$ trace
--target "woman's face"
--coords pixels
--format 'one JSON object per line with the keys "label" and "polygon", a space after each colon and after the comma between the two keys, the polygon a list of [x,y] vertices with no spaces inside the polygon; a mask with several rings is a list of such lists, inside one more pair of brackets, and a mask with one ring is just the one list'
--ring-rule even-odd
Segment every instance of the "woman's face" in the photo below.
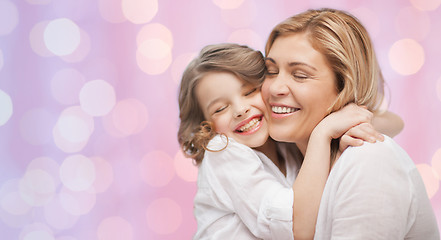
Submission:
{"label": "woman's face", "polygon": [[314,49],[310,43],[306,33],[296,33],[278,37],[273,44],[266,59],[266,64],[268,73],[266,78],[262,87],[262,94],[269,112],[270,126],[269,128],[270,136],[276,140],[286,142],[295,142],[303,152],[306,148],[311,133],[315,126],[329,113],[328,109],[334,102],[338,95],[335,84],[335,77],[330,67],[323,54]]}

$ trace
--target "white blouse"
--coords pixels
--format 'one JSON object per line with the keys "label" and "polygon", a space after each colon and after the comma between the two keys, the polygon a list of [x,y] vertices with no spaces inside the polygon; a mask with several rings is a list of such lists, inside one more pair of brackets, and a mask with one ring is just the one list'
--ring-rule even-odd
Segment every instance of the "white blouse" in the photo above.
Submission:
{"label": "white blouse", "polygon": [[[293,201],[293,195],[292,186],[297,173],[297,166],[293,158],[288,157],[287,150],[288,144],[278,144],[279,151],[285,158],[287,173],[286,177],[282,174],[274,163],[263,154],[237,142],[230,138],[228,145],[224,150],[217,152],[206,151],[198,173],[198,190],[194,200],[194,213],[198,226],[194,239],[293,239],[292,227]],[[210,141],[208,148],[212,150],[222,149],[226,143],[226,138],[218,135]]]}
{"label": "white blouse", "polygon": [[337,161],[332,170],[327,181],[321,201],[316,228],[315,239],[323,240],[330,239],[349,239],[353,240],[386,239],[439,240],[440,236],[436,220],[421,177],[414,163],[402,148],[397,145],[391,138],[385,136],[385,141],[373,144],[365,142],[362,146],[348,148]]}

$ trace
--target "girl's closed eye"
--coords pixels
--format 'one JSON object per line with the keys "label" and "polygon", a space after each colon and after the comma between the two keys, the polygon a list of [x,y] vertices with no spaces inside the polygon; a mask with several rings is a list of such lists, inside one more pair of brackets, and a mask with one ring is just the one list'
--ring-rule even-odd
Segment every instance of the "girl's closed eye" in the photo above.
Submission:
{"label": "girl's closed eye", "polygon": [[246,92],[245,95],[246,96],[248,96],[254,93],[259,89],[257,88],[252,88],[251,90]]}
{"label": "girl's closed eye", "polygon": [[227,107],[227,105],[223,106],[222,106],[218,108],[214,111],[214,114],[219,113],[226,109]]}

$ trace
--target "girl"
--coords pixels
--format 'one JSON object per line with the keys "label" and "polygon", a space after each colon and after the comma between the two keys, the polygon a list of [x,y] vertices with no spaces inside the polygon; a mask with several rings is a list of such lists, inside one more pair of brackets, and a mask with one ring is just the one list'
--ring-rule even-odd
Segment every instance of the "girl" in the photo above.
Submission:
{"label": "girl", "polygon": [[[331,139],[339,137],[350,129],[342,145],[362,145],[360,138],[374,142],[383,138],[367,124],[357,125],[371,121],[372,113],[363,108],[351,105],[336,113],[329,115],[315,128],[314,133],[309,140],[310,144],[301,168],[298,160],[302,158],[296,146],[292,144],[277,143],[268,137],[268,124],[265,107],[260,92],[260,86],[265,76],[264,60],[260,52],[234,44],[221,44],[205,47],[197,58],[190,63],[183,75],[179,97],[180,115],[181,120],[178,137],[184,153],[193,158],[199,166],[198,189],[194,202],[194,210],[198,228],[195,239],[293,239],[293,198],[296,194],[309,196],[312,202],[320,201],[323,187],[314,183],[326,181],[330,166],[329,146]],[[296,209],[304,209],[308,212],[317,212],[317,206],[306,204],[296,205]],[[294,183],[298,168],[301,176],[313,174],[316,179],[308,182],[298,178]],[[313,221],[307,218],[295,219],[294,224]],[[286,108],[279,108],[279,112],[287,112]],[[307,186],[296,186],[297,181]]]}

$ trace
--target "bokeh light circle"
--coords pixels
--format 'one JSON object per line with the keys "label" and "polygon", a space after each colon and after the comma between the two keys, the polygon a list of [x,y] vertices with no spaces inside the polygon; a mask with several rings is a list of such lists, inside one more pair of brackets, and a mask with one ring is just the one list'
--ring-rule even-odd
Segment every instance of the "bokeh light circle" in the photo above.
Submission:
{"label": "bokeh light circle", "polygon": [[34,25],[30,32],[29,37],[30,44],[33,51],[40,56],[45,57],[50,57],[55,55],[46,47],[44,40],[44,33],[46,28],[49,23],[49,21],[41,21]]}
{"label": "bokeh light circle", "polygon": [[96,193],[101,193],[106,191],[112,183],[114,179],[114,177],[113,168],[111,164],[102,158],[98,157],[93,157],[89,159],[91,159],[95,167],[95,180],[93,184],[94,190],[95,188]]}
{"label": "bokeh light circle", "polygon": [[19,191],[21,196],[29,205],[34,206],[42,206],[48,203],[54,195],[56,188],[55,181],[51,175],[45,171],[38,169],[31,169],[26,171],[25,175],[21,179],[19,182]]}
{"label": "bokeh light circle", "polygon": [[20,131],[21,136],[29,143],[33,145],[42,145],[50,143],[52,136],[51,131],[55,122],[55,116],[48,111],[47,109],[43,108],[33,108],[35,109],[30,109],[23,114],[21,118],[19,123]]}
{"label": "bokeh light circle", "polygon": [[440,6],[441,2],[441,0],[410,0],[411,4],[416,8],[422,11],[430,11],[435,10]]}
{"label": "bokeh light circle", "polygon": [[174,165],[177,175],[182,179],[189,182],[195,182],[197,179],[198,173],[198,169],[191,158],[186,158],[183,154],[181,150],[180,151],[179,149],[174,158]]}
{"label": "bokeh light circle", "polygon": [[244,1],[245,0],[212,0],[215,5],[222,9],[234,9],[240,7]]}
{"label": "bokeh light circle", "polygon": [[441,148],[437,150],[433,156],[431,162],[431,164],[433,168],[436,172],[439,180],[441,181]]}
{"label": "bokeh light circle", "polygon": [[136,99],[130,98],[131,99],[126,99],[118,102],[111,114],[112,120],[115,127],[122,135],[127,136],[133,134],[139,133],[146,127],[148,120],[148,113],[146,107],[143,103]]}
{"label": "bokeh light circle", "polygon": [[145,41],[149,39],[161,39],[164,43],[170,47],[174,46],[173,45],[173,36],[171,31],[165,26],[159,23],[151,23],[153,24],[148,24],[142,27],[138,33],[137,36],[137,44],[138,46],[142,44]]}
{"label": "bokeh light circle", "polygon": [[425,61],[425,57],[423,49],[419,43],[412,39],[403,39],[394,43],[391,48],[389,52],[389,61],[393,69],[398,73],[402,75],[409,75],[414,74],[420,70],[423,65]]}
{"label": "bokeh light circle", "polygon": [[44,41],[47,48],[54,54],[58,56],[63,56],[68,55],[72,53],[76,50],[79,45],[81,40],[79,27],[71,20],[66,18],[61,18],[49,22],[46,27],[44,34]]}
{"label": "bokeh light circle", "polygon": [[136,54],[137,64],[141,70],[148,74],[155,75],[161,74],[167,70],[170,65],[172,61],[171,50],[171,46],[167,44],[167,43],[160,39],[147,39],[139,45]]}
{"label": "bokeh light circle", "polygon": [[417,164],[416,166],[423,180],[429,198],[432,198],[438,190],[439,188],[439,182],[438,175],[435,170],[434,168],[427,164]]}
{"label": "bokeh light circle", "polygon": [[142,179],[148,184],[154,187],[161,187],[167,185],[171,181],[175,174],[174,169],[173,159],[166,153],[162,151],[152,151],[144,156],[140,162],[139,167],[140,174]]}
{"label": "bokeh light circle", "polygon": [[182,223],[182,212],[180,206],[173,200],[169,198],[160,198],[153,201],[148,207],[146,213],[147,223],[150,229],[158,234],[170,234],[176,231]]}
{"label": "bokeh light circle", "polygon": [[72,191],[64,186],[61,190],[58,196],[60,203],[64,210],[70,214],[75,216],[79,216],[87,214],[92,210],[96,203],[96,193],[93,188],[91,188],[85,191]]}
{"label": "bokeh light circle", "polygon": [[92,161],[88,158],[80,154],[76,154],[68,157],[64,160],[60,167],[60,177],[61,181],[64,185],[64,186],[73,191],[83,191],[89,189],[92,185],[95,179],[95,167]]}
{"label": "bokeh light circle", "polygon": [[427,13],[423,12],[411,7],[401,8],[395,19],[395,26],[398,33],[403,37],[410,38],[422,41],[426,37],[430,30],[430,19]]}
{"label": "bokeh light circle", "polygon": [[5,180],[2,184],[1,182],[0,193],[0,218],[2,222],[8,226],[13,228],[17,228],[21,229],[26,225],[34,214],[33,207],[24,200],[21,195],[19,191],[20,179],[14,179]]}
{"label": "bokeh light circle", "polygon": [[63,56],[61,56],[61,59],[69,63],[80,62],[84,60],[87,56],[89,53],[91,49],[91,40],[88,33],[81,29],[80,30],[80,36],[81,40],[79,45],[78,46],[71,54]]}
{"label": "bokeh light circle", "polygon": [[68,105],[75,104],[79,102],[79,98],[78,97],[81,89],[86,81],[84,76],[80,72],[75,69],[71,68],[64,68],[55,73],[52,79],[51,84],[51,93],[55,100],[62,104]]}
{"label": "bokeh light circle", "polygon": [[0,110],[1,108],[0,115],[0,126],[2,126],[6,124],[11,117],[13,113],[13,104],[11,99],[10,96],[0,89]]}
{"label": "bokeh light circle", "polygon": [[114,88],[110,84],[103,80],[95,80],[87,82],[80,91],[79,97],[81,108],[87,113],[92,116],[103,116],[107,114],[111,111],[114,106],[116,102],[116,97]]}
{"label": "bokeh light circle", "polygon": [[151,21],[158,11],[158,1],[156,0],[122,0],[122,8],[123,14],[127,19],[133,23],[138,24],[143,24],[148,22]]}
{"label": "bokeh light circle", "polygon": [[103,19],[111,23],[120,23],[126,21],[126,19],[123,14],[121,6],[122,2],[121,0],[98,0],[98,5],[100,14]]}
{"label": "bokeh light circle", "polygon": [[61,204],[60,199],[59,197],[54,197],[44,208],[44,217],[47,223],[53,228],[59,230],[69,229],[73,227],[77,222],[80,216],[76,216],[71,214],[65,210]]}
{"label": "bokeh light circle", "polygon": [[26,171],[35,170],[42,170],[51,176],[56,188],[57,188],[60,183],[59,172],[59,164],[54,160],[48,157],[40,157],[33,159],[27,166]]}
{"label": "bokeh light circle", "polygon": [[98,240],[119,240],[123,239],[125,240],[129,240],[133,239],[133,227],[131,223],[124,219],[118,216],[112,216],[114,217],[109,217],[101,221],[99,225],[97,230],[97,234]]}
{"label": "bokeh light circle", "polygon": [[3,0],[1,1],[0,2],[0,36],[8,35],[9,34],[17,27],[19,20],[19,13],[15,4],[11,2],[8,0]]}

